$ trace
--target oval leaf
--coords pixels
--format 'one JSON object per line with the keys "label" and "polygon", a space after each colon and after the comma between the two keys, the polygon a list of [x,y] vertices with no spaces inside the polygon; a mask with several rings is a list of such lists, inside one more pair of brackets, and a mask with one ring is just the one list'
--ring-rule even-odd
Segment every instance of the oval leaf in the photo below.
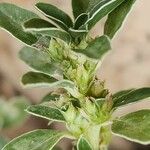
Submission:
{"label": "oval leaf", "polygon": [[54,25],[47,21],[40,18],[34,18],[30,20],[28,20],[28,21],[24,23],[24,27],[28,29],[34,29],[34,28],[36,29],[39,28],[37,29],[41,28],[45,28],[56,27]]}
{"label": "oval leaf", "polygon": [[105,24],[104,33],[105,34],[107,35],[112,39],[117,31],[120,29],[127,15],[130,11],[132,7],[136,0],[126,0],[113,11],[108,15],[108,18]]}
{"label": "oval leaf", "polygon": [[47,74],[51,76],[58,74],[58,75],[62,75],[62,72],[55,63],[51,62],[51,59],[49,55],[48,54],[48,53],[41,51],[38,50],[30,47],[25,47],[19,52],[19,56],[21,60],[22,60],[31,67],[36,70]]}
{"label": "oval leaf", "polygon": [[10,33],[15,37],[21,41],[27,44],[28,45],[32,45],[38,41],[36,40],[38,40],[36,36],[28,32],[24,31],[22,25],[23,27],[24,22],[25,22],[30,19],[34,18],[38,18],[38,16],[32,12],[19,7],[12,4],[4,3],[0,3],[0,27],[6,30]]}
{"label": "oval leaf", "polygon": [[111,48],[110,41],[108,37],[104,35],[104,36],[99,37],[94,40],[90,43],[88,44],[90,45],[86,46],[88,47],[82,50],[75,49],[74,51],[80,53],[81,53],[89,57],[89,58],[98,59],[102,58],[103,55],[108,52]]}
{"label": "oval leaf", "polygon": [[46,36],[57,38],[58,38],[68,43],[68,45],[71,41],[71,38],[69,34],[66,32],[56,28],[49,28],[37,29],[33,28],[35,29],[31,28],[33,29],[28,29],[26,30],[34,33],[39,34]]}
{"label": "oval leaf", "polygon": [[74,18],[76,18],[81,14],[86,12],[88,7],[89,3],[90,0],[72,0],[72,6]]}
{"label": "oval leaf", "polygon": [[72,20],[71,19],[66,13],[59,9],[57,7],[47,3],[45,3],[39,2],[41,3],[37,3],[36,6],[37,7],[39,11],[43,12],[43,14],[57,24],[62,28],[65,30],[68,29],[68,28],[73,26]]}
{"label": "oval leaf", "polygon": [[73,82],[72,82],[68,80],[61,80],[59,81],[54,78],[42,73],[33,72],[29,72],[27,73],[22,77],[22,81],[23,85],[31,87],[45,87],[50,88],[54,87],[58,88],[62,88],[66,90],[73,96],[77,98],[81,96],[81,95],[78,91],[78,90]]}
{"label": "oval leaf", "polygon": [[123,2],[125,0],[104,0],[102,1],[101,1],[92,9],[91,10],[89,14],[90,14],[89,20],[86,22],[84,26],[82,26],[82,28],[86,28],[87,24],[88,26],[88,30],[89,30],[100,20],[105,16],[108,14]]}
{"label": "oval leaf", "polygon": [[45,129],[40,129],[38,130],[32,131],[21,136],[17,138],[16,138],[10,142],[3,148],[1,149],[4,150],[34,150],[32,149],[37,150],[51,150],[64,135],[61,131],[57,131]]}
{"label": "oval leaf", "polygon": [[92,150],[92,149],[89,143],[82,137],[78,140],[77,146],[77,150]]}
{"label": "oval leaf", "polygon": [[122,96],[120,93],[120,96],[116,97],[113,99],[114,103],[113,107],[115,108],[116,107],[124,106],[124,105],[139,101],[144,99],[150,97],[150,88],[146,87],[144,88],[143,88],[132,90],[127,91],[125,95],[125,93],[122,93]]}
{"label": "oval leaf", "polygon": [[54,121],[61,121],[59,122],[65,121],[65,119],[63,115],[62,114],[59,109],[51,107],[52,106],[48,106],[50,104],[46,103],[47,105],[47,106],[45,105],[44,105],[40,104],[42,105],[37,105],[29,106],[26,110],[27,112],[35,116],[47,119],[51,121],[51,120]]}
{"label": "oval leaf", "polygon": [[112,132],[116,135],[124,138],[128,140],[143,144],[150,144],[150,110],[142,110],[135,112],[122,117],[120,119],[114,120],[113,124],[112,125]]}
{"label": "oval leaf", "polygon": [[83,13],[77,17],[75,21],[74,28],[75,29],[79,29],[79,26],[80,28],[83,24],[84,26],[84,24],[88,19],[89,16],[87,15],[89,14]]}

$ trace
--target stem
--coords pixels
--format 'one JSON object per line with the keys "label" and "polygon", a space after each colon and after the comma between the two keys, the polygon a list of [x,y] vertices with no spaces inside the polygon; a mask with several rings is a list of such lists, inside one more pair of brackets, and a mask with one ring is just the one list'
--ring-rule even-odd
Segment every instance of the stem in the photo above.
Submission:
{"label": "stem", "polygon": [[106,145],[100,145],[100,150],[108,150],[108,146]]}

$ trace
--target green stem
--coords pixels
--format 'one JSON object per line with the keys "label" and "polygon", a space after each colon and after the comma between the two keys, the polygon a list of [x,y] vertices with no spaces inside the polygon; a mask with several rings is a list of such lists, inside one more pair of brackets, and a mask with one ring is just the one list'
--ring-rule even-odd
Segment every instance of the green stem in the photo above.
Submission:
{"label": "green stem", "polygon": [[108,146],[106,145],[100,145],[100,150],[108,150]]}

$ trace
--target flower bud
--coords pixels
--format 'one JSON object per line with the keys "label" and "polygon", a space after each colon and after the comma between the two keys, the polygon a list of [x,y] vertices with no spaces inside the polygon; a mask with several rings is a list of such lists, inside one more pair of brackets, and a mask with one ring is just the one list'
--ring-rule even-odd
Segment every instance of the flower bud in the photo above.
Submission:
{"label": "flower bud", "polygon": [[104,81],[101,81],[96,79],[91,86],[88,93],[90,97],[91,96],[97,98],[103,98],[108,94],[108,90],[106,89],[105,89],[104,85],[105,85]]}

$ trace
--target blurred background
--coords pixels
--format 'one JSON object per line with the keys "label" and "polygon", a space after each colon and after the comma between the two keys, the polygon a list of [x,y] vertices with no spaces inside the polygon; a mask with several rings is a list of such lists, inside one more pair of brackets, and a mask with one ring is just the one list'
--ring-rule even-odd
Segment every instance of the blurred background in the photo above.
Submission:
{"label": "blurred background", "polygon": [[[138,1],[124,24],[124,26],[120,32],[118,32],[117,37],[113,41],[113,51],[110,52],[104,61],[101,68],[98,72],[98,76],[105,80],[107,85],[111,90],[113,92],[124,89],[136,87],[143,87],[150,86],[150,21],[149,17],[150,11],[150,1],[146,0],[141,0],[143,1]],[[15,39],[6,32],[0,29],[0,97],[5,97],[5,101],[11,101],[11,98],[15,96],[23,96],[27,98],[30,103],[35,104],[39,102],[40,100],[48,91],[44,89],[23,89],[20,84],[20,80],[22,75],[29,70],[28,66],[23,63],[18,57],[18,52],[23,45],[22,43]],[[0,131],[0,134],[7,137],[9,140],[24,133],[31,130],[39,128],[49,128],[46,121],[35,117],[31,116],[19,126],[14,126]],[[132,143],[122,139],[114,137],[111,145],[109,150],[150,150],[150,146],[143,146],[138,144]],[[137,110],[143,108],[150,108],[150,100],[138,103],[118,111],[115,113],[122,115],[132,111]],[[13,3],[23,7],[31,10],[36,11],[33,5],[38,1],[34,0],[0,0],[0,3],[5,2]],[[72,17],[71,6],[71,0],[40,0],[42,1],[51,3],[55,5],[68,12]],[[94,36],[98,35],[102,33],[104,21],[102,21],[90,32]],[[61,142],[61,146],[65,150],[70,150],[70,142],[66,140]],[[59,125],[51,125],[55,128],[64,128]]]}

